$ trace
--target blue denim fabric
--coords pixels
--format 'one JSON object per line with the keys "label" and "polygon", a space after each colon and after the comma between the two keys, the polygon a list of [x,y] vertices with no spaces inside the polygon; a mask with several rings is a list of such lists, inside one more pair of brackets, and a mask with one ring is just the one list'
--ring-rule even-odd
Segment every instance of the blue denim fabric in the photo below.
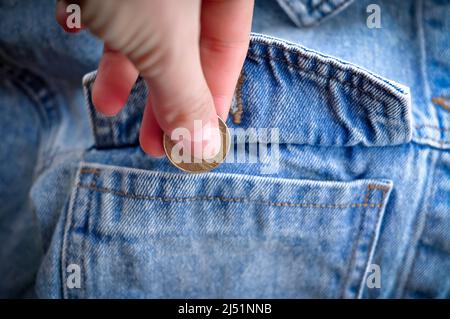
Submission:
{"label": "blue denim fabric", "polygon": [[[85,101],[77,84],[51,61],[35,58],[35,64],[26,64],[15,52],[25,41],[14,42],[5,30],[1,37],[1,120],[8,140],[1,146],[0,184],[1,216],[2,261],[13,256],[20,262],[2,263],[2,269],[13,269],[14,274],[0,282],[0,293],[8,295],[24,293],[39,266],[35,288],[38,297],[65,298],[127,297],[252,297],[393,298],[450,298],[450,109],[431,100],[450,96],[450,19],[450,1],[380,1],[383,29],[368,29],[365,24],[367,1],[279,1],[280,6],[269,0],[256,3],[253,31],[271,36],[254,33],[230,113],[242,112],[240,122],[231,115],[226,122],[231,129],[279,128],[279,145],[269,145],[269,152],[279,152],[279,168],[271,174],[264,173],[262,161],[250,158],[244,163],[226,162],[211,173],[191,175],[180,172],[165,159],[148,158],[138,147],[138,131],[148,90],[142,80],[138,80],[123,112],[111,119],[96,112],[90,99],[95,72],[83,77]],[[87,56],[70,53],[74,65],[94,68],[99,45],[82,32],[69,47],[80,47]],[[70,289],[67,285],[69,264],[80,265],[82,287]],[[381,266],[381,288],[369,288],[366,283],[372,264]],[[250,140],[234,138],[233,149],[243,146],[249,156]],[[59,46],[53,43],[48,53],[66,59]],[[7,225],[12,215],[17,216],[19,229]],[[70,41],[60,34],[63,47]],[[18,1],[8,1],[12,10]],[[28,50],[42,52],[37,47]]]}
{"label": "blue denim fabric", "polygon": [[354,0],[276,0],[296,25],[300,27],[306,27],[318,24],[327,18],[337,13],[348,6]]}

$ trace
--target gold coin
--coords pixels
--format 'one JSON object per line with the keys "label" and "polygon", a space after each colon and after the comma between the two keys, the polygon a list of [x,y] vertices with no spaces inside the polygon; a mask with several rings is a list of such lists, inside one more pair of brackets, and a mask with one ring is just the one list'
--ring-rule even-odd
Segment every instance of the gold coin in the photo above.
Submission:
{"label": "gold coin", "polygon": [[172,164],[176,167],[186,172],[193,173],[200,173],[209,171],[215,168],[221,164],[225,159],[230,147],[230,134],[228,129],[226,125],[223,120],[219,116],[219,127],[221,138],[221,147],[219,152],[214,158],[206,160],[202,159],[197,159],[192,155],[188,156],[190,157],[188,161],[175,161],[172,157],[172,151],[173,147],[178,143],[173,141],[172,141],[170,137],[165,134],[163,136],[163,146],[167,157]]}

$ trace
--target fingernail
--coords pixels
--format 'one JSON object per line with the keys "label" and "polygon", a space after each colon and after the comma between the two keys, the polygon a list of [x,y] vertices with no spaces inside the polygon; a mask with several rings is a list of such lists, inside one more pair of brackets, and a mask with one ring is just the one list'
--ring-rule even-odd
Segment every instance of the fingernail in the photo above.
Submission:
{"label": "fingernail", "polygon": [[203,159],[211,159],[215,157],[219,153],[221,145],[221,137],[219,128],[217,120],[208,123],[203,129],[203,155],[202,153]]}
{"label": "fingernail", "polygon": [[190,136],[182,139],[182,146],[184,151],[189,153],[193,155],[195,162],[201,163],[202,159],[205,160],[214,158],[218,153],[220,149],[221,143],[221,139],[220,132],[217,121],[211,121],[206,123],[206,125],[202,125],[203,121],[197,119],[194,123],[194,129],[190,132]]}

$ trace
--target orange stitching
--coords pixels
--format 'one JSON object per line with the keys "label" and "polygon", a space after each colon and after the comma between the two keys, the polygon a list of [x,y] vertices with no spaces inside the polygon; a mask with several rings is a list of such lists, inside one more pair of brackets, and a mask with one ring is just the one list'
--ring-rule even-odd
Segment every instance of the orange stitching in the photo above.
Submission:
{"label": "orange stitching", "polygon": [[80,170],[80,175],[88,174],[92,174],[93,176],[90,185],[90,187],[96,187],[97,182],[96,181],[100,174],[100,169],[96,168],[82,167]]}
{"label": "orange stitching", "polygon": [[100,169],[96,168],[82,167],[80,171],[80,174],[96,174],[96,175],[100,173]]}
{"label": "orange stitching", "polygon": [[390,190],[390,187],[381,185],[369,184],[368,186],[368,190],[381,190],[382,192],[382,197],[379,205],[380,209],[383,204],[386,197],[387,192]]}
{"label": "orange stitching", "polygon": [[236,88],[236,93],[235,91],[236,97],[236,103],[237,107],[236,111],[232,112],[233,118],[233,123],[236,124],[240,124],[242,119],[243,107],[242,88],[245,78],[243,71],[242,71],[239,77]]}
{"label": "orange stitching", "polygon": [[96,187],[97,183],[97,180],[99,176],[99,172],[98,171],[94,173],[92,177],[92,179],[90,185],[92,187]]}
{"label": "orange stitching", "polygon": [[446,110],[450,111],[450,100],[449,98],[441,97],[433,97],[432,100],[433,103],[442,107]]}
{"label": "orange stitching", "polygon": [[388,191],[389,189],[389,187],[387,186],[373,184],[369,184],[368,187],[369,190],[379,190]]}
{"label": "orange stitching", "polygon": [[243,198],[228,198],[220,196],[205,196],[183,197],[172,197],[150,196],[132,194],[122,191],[117,191],[106,188],[93,186],[93,185],[88,186],[86,185],[78,184],[76,187],[88,189],[105,193],[110,193],[114,195],[141,200],[158,200],[164,202],[180,202],[203,201],[218,201],[236,203],[253,203],[279,207],[291,207],[314,208],[339,208],[337,209],[366,207],[373,208],[382,208],[382,203],[376,204],[363,203],[341,204],[326,204],[304,203],[275,202],[265,201],[256,201]]}
{"label": "orange stitching", "polygon": [[376,190],[381,190],[383,193],[379,207],[381,207],[384,202],[385,197],[390,188],[387,186],[373,184],[369,184],[368,187],[368,191],[367,189],[366,196],[364,202],[364,204],[368,204],[370,197],[371,191]]}
{"label": "orange stitching", "polygon": [[[382,195],[381,201],[377,214],[375,222],[375,225],[378,225],[380,219],[382,207],[386,197],[386,195],[390,188],[387,186],[377,185],[373,184],[369,184],[368,186],[368,190],[382,190],[383,194]],[[359,297],[365,284],[365,274],[363,274],[363,279],[360,283],[357,293],[357,297]],[[373,248],[371,247],[374,245],[375,237],[372,233],[371,239],[371,243],[370,241],[369,247]],[[370,254],[368,256],[365,269],[367,269],[367,264],[369,261]],[[343,295],[345,295],[345,287],[344,285]],[[366,214],[365,210],[363,214]],[[356,247],[356,243],[355,246],[353,247]]]}
{"label": "orange stitching", "polygon": [[370,194],[371,192],[370,186],[369,184],[368,191],[367,189],[364,201],[364,204],[367,204],[369,201]]}
{"label": "orange stitching", "polygon": [[389,189],[387,187],[386,189],[382,189],[383,192],[381,200],[381,204],[383,204],[385,200],[387,193]]}
{"label": "orange stitching", "polygon": [[[347,286],[350,279],[351,273],[355,266],[354,265],[356,253],[356,249],[359,243],[361,236],[363,232],[364,222],[365,221],[367,212],[365,210],[362,217],[361,226],[358,233],[357,238],[352,247],[351,257],[349,266],[347,274],[342,286],[341,293],[341,298],[344,298],[345,296]],[[380,217],[380,213],[387,193],[390,188],[387,186],[373,184],[369,184],[367,188],[365,202],[369,201],[370,194],[372,190],[382,190],[383,192],[381,203],[377,207],[379,208],[376,219],[377,217],[376,225]],[[372,247],[374,239],[373,235],[369,247]],[[360,284],[357,294],[362,289]]]}

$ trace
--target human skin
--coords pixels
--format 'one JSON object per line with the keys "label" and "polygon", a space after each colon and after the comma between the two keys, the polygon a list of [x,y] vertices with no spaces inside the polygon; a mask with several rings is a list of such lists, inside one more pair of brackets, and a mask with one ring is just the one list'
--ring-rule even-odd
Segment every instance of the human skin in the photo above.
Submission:
{"label": "human skin", "polygon": [[[97,77],[93,89],[93,102],[97,110],[106,115],[112,116],[121,111],[139,74],[145,79],[151,93],[146,105],[140,131],[140,145],[147,154],[157,157],[164,155],[162,140],[163,132],[170,136],[174,129],[182,127],[191,131],[191,145],[202,144],[202,156],[206,158],[214,156],[220,148],[217,116],[226,119],[237,82],[248,47],[253,9],[253,0],[112,0],[105,1],[93,0],[71,1],[80,4],[82,25],[105,42],[104,52],[99,65]],[[66,1],[58,1],[56,8],[56,19],[62,26],[66,26]],[[193,134],[194,120],[201,120],[204,127],[203,134]]]}

